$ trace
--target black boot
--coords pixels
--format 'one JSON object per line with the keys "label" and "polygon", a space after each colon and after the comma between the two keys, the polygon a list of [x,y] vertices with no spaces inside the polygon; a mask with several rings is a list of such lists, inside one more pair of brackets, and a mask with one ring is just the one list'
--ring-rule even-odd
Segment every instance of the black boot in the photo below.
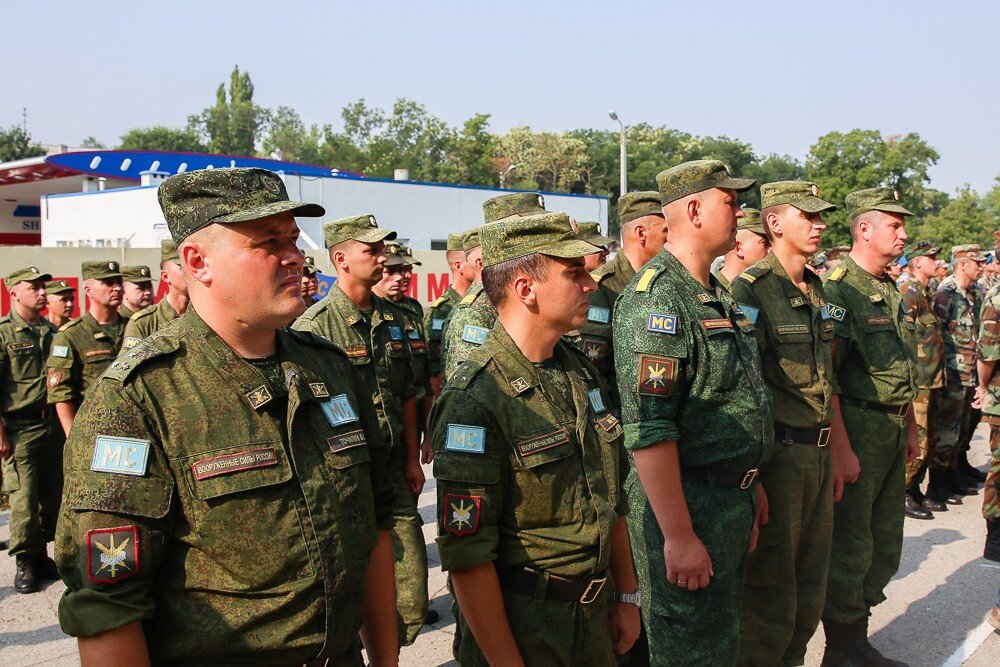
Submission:
{"label": "black boot", "polygon": [[964,475],[968,478],[975,480],[979,485],[985,482],[987,474],[970,464],[967,457],[967,451],[963,450],[958,455],[956,459],[956,468]]}
{"label": "black boot", "polygon": [[34,562],[34,557],[31,555],[16,555],[16,572],[14,580],[14,588],[16,592],[24,594],[36,592],[38,589],[38,583],[36,577]]}
{"label": "black boot", "polygon": [[948,510],[947,504],[925,496],[924,500],[921,504],[924,508],[933,512],[944,512]]}
{"label": "black boot", "polygon": [[951,505],[963,505],[961,498],[951,492],[948,484],[950,477],[948,469],[942,467],[937,465],[932,465],[928,473],[929,482],[928,483],[927,498],[941,503],[945,503]]}
{"label": "black boot", "polygon": [[987,533],[984,552],[984,558],[991,560],[1000,562],[1000,518],[987,519]]}
{"label": "black boot", "polygon": [[925,520],[929,520],[934,518],[932,512],[926,509],[914,498],[910,495],[905,495],[905,516],[911,518]]}
{"label": "black boot", "polygon": [[59,581],[61,578],[58,568],[54,560],[48,556],[47,551],[36,556],[35,563],[35,569],[37,577],[42,580]]}
{"label": "black boot", "polygon": [[853,623],[852,628],[854,632],[854,647],[862,665],[866,667],[910,667],[907,663],[886,658],[874,647],[870,643],[868,637],[868,627],[869,619],[867,614]]}
{"label": "black boot", "polygon": [[824,653],[820,667],[859,667],[862,663],[854,645],[854,629],[852,624],[837,623],[823,618],[822,622],[826,640]]}
{"label": "black boot", "polygon": [[969,480],[958,470],[954,466],[946,471],[948,476],[947,488],[952,491],[955,495],[962,496],[973,496],[979,493],[978,485]]}

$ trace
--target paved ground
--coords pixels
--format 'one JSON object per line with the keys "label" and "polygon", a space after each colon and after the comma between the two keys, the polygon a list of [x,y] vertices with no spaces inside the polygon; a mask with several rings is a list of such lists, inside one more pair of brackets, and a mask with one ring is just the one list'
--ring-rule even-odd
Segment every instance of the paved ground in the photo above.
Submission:
{"label": "paved ground", "polygon": [[[887,590],[889,600],[875,609],[871,624],[874,644],[889,655],[918,667],[958,666],[989,667],[1000,665],[1000,634],[984,623],[984,614],[994,602],[1000,580],[1000,565],[981,559],[985,526],[980,513],[981,495],[931,521],[906,521],[902,566]],[[27,596],[15,594],[11,585],[15,563],[5,554],[0,554],[0,665],[10,666],[79,664],[74,640],[60,633],[55,610],[64,586],[60,583],[48,584],[42,592]],[[431,606],[441,613],[442,621],[424,630],[415,644],[402,650],[401,663],[405,665],[434,666],[452,664],[450,650],[455,625],[449,611],[450,601],[433,538],[434,483],[432,479],[420,500],[431,566],[430,577]],[[988,456],[983,426],[973,444],[973,463],[984,467]],[[823,642],[821,629],[811,643],[806,665],[819,666]],[[0,513],[0,539],[8,537],[8,512]]]}

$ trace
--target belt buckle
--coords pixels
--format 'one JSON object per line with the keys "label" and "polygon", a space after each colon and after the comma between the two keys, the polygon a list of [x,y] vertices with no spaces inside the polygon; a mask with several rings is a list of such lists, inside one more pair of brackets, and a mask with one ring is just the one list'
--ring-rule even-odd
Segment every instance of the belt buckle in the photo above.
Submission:
{"label": "belt buckle", "polygon": [[749,488],[752,484],[758,474],[759,470],[758,468],[754,468],[747,471],[744,476],[740,484],[740,489],[744,490]]}
{"label": "belt buckle", "polygon": [[820,448],[826,447],[829,443],[829,439],[831,430],[831,427],[827,426],[820,429],[817,445]]}
{"label": "belt buckle", "polygon": [[607,576],[603,578],[595,579],[591,579],[579,600],[581,604],[586,605],[594,602],[601,591],[607,580]]}

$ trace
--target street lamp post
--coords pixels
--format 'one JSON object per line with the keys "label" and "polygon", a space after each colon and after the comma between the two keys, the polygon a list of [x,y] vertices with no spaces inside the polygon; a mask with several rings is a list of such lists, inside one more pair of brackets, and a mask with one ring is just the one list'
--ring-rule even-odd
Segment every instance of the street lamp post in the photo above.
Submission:
{"label": "street lamp post", "polygon": [[503,171],[499,171],[499,179],[500,189],[505,189],[506,177],[511,171],[518,166],[515,164],[511,164]]}
{"label": "street lamp post", "polygon": [[620,127],[620,197],[627,193],[627,155],[626,128],[613,109],[609,114],[610,119],[619,123]]}

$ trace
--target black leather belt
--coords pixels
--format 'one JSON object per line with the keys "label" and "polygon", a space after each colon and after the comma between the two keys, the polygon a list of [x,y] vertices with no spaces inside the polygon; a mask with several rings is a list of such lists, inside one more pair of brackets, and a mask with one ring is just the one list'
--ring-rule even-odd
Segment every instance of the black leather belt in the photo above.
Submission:
{"label": "black leather belt", "polygon": [[[544,584],[544,599],[566,602],[577,601],[585,605],[594,602],[607,582],[607,577],[597,577],[586,580],[569,579],[549,574]],[[498,579],[503,590],[534,597],[540,584],[539,580],[546,578],[546,573],[526,567],[511,567],[498,570]]]}
{"label": "black leather belt", "polygon": [[5,420],[35,421],[49,419],[55,414],[53,406],[46,406],[42,408],[28,408],[7,413],[3,415]]}
{"label": "black leather belt", "polygon": [[774,426],[775,436],[775,442],[789,445],[795,443],[807,445],[812,445],[822,448],[827,446],[829,442],[830,430],[829,426],[816,429],[798,428],[794,428],[781,423],[775,422]]}
{"label": "black leather belt", "polygon": [[909,408],[909,403],[898,406],[891,406],[875,402],[857,399],[845,396],[840,396],[840,403],[853,406],[863,410],[877,411],[892,415],[901,416],[905,416]]}
{"label": "black leather belt", "polygon": [[752,485],[759,473],[759,469],[755,468],[744,471],[737,471],[723,470],[706,466],[681,468],[681,481],[717,487],[738,487],[742,489],[747,489]]}

